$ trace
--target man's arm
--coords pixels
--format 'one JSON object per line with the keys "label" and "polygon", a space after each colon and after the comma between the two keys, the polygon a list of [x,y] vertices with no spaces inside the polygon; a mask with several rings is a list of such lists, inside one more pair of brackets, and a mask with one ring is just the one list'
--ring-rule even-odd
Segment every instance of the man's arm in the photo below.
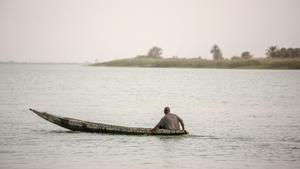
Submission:
{"label": "man's arm", "polygon": [[153,132],[159,128],[160,124],[159,122],[152,130],[151,128],[151,132]]}
{"label": "man's arm", "polygon": [[181,123],[182,129],[183,130],[185,130],[184,124],[183,120],[179,117],[178,118],[180,125]]}
{"label": "man's arm", "polygon": [[158,124],[152,129],[151,128],[151,132],[153,132],[158,129],[159,129],[159,127],[163,122],[164,118],[162,118]]}

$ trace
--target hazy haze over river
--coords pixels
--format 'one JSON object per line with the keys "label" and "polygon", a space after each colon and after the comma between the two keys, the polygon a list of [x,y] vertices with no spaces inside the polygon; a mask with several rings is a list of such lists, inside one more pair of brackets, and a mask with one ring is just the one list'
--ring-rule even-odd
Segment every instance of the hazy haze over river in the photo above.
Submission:
{"label": "hazy haze over river", "polygon": [[[17,64],[0,64],[0,169],[19,168],[37,169],[44,168],[147,168],[178,168],[182,169],[199,168],[232,168],[247,169],[270,168],[300,168],[300,70],[237,70],[215,69],[131,68],[91,67],[81,65]],[[133,136],[72,132],[51,124],[28,111],[29,107],[63,116],[98,122],[128,126],[147,127],[153,127],[163,115],[162,108],[167,105],[171,107],[171,112],[178,114],[183,119],[190,134],[186,136]]]}

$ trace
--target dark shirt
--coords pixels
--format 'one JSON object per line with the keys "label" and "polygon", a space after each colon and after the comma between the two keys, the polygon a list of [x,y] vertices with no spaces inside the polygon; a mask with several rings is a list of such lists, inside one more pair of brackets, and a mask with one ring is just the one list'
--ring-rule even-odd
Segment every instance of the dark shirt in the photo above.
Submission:
{"label": "dark shirt", "polygon": [[175,129],[180,130],[179,121],[182,121],[181,118],[176,115],[176,114],[169,113],[163,117],[160,121],[158,125],[159,125],[159,128],[164,129]]}

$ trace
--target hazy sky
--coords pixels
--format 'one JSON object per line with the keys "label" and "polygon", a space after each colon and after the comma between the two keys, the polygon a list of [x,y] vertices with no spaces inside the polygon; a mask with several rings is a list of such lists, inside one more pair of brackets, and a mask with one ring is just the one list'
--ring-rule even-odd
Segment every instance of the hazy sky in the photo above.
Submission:
{"label": "hazy sky", "polygon": [[162,48],[164,57],[178,56],[183,57],[196,57],[211,58],[210,49],[213,44],[218,44],[222,50],[225,57],[229,58],[244,51],[249,51],[256,56],[264,56],[266,48],[271,45],[277,45],[281,47],[300,47],[300,0],[0,0],[0,61],[51,62],[92,62],[97,59],[103,61],[112,59],[133,57],[139,54],[145,54],[152,46],[158,46]]}

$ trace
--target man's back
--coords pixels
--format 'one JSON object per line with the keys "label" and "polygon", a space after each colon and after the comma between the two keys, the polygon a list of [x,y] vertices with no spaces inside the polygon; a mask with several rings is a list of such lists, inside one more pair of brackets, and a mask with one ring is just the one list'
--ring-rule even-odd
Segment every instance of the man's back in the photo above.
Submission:
{"label": "man's back", "polygon": [[[156,126],[152,129],[151,128],[151,133],[158,129],[169,129],[180,130],[180,126],[181,125],[182,126],[182,130],[185,130],[184,124],[182,119],[175,114],[170,113],[170,109],[169,107],[165,107],[164,109],[164,113],[165,115]],[[180,123],[180,125],[178,124]]]}
{"label": "man's back", "polygon": [[159,128],[166,129],[175,129],[180,130],[179,121],[183,121],[175,114],[170,113],[166,114],[160,121],[159,124]]}

